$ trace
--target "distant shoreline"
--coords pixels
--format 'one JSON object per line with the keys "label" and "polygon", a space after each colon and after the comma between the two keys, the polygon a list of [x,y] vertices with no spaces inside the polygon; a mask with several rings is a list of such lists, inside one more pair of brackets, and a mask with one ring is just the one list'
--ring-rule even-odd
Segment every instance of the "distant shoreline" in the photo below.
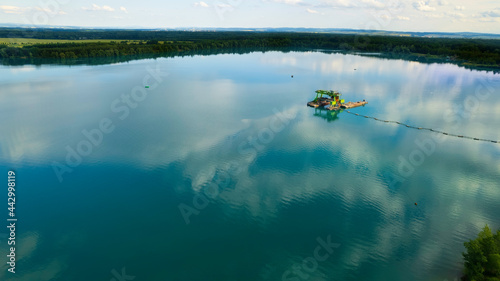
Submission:
{"label": "distant shoreline", "polygon": [[500,70],[500,39],[467,39],[388,36],[372,35],[295,33],[232,32],[143,31],[69,30],[31,30],[0,28],[0,56],[4,65],[15,59],[21,65],[23,60],[27,62],[40,59],[57,59],[62,61],[83,59],[102,58],[126,59],[136,57],[176,56],[194,52],[225,52],[229,50],[242,49],[259,51],[304,50],[316,49],[325,51],[332,50],[360,55],[381,54],[381,57],[420,61],[446,62],[466,67],[494,70]]}

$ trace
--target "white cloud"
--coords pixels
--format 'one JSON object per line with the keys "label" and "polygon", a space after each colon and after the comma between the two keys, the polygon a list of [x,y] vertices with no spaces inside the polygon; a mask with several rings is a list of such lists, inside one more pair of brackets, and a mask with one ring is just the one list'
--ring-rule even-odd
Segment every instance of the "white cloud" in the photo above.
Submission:
{"label": "white cloud", "polygon": [[3,5],[1,6],[0,7],[0,12],[2,12],[8,14],[22,14],[27,12],[31,12],[34,10],[46,13],[46,14],[57,15],[65,15],[68,13],[64,11],[56,9],[57,10],[52,11],[52,10],[48,8],[34,7],[23,7],[11,6]]}
{"label": "white cloud", "polygon": [[39,11],[42,11],[47,13],[51,13],[51,10],[47,8],[43,8],[38,7],[34,8]]}
{"label": "white cloud", "polygon": [[336,7],[351,8],[358,7],[360,6],[355,3],[352,2],[354,1],[346,0],[324,0],[317,6],[320,7]]}
{"label": "white cloud", "polygon": [[336,3],[337,1],[340,5],[348,7],[353,7],[358,6],[354,1],[348,0],[337,0]]}
{"label": "white cloud", "polygon": [[107,11],[113,12],[115,10],[109,6],[104,5],[103,7],[102,5],[102,10]]}
{"label": "white cloud", "polygon": [[491,11],[483,12],[482,15],[484,17],[500,17],[500,9],[497,8],[497,9]]}
{"label": "white cloud", "polygon": [[206,8],[210,7],[209,6],[208,4],[202,1],[194,3],[194,6],[198,7],[198,6]]}
{"label": "white cloud", "polygon": [[20,14],[31,11],[35,10],[47,13],[48,14],[56,14],[63,15],[67,14],[66,12],[61,10],[59,11],[53,11],[48,8],[34,7],[23,7],[11,6],[3,5],[1,6],[0,7],[0,11],[4,13],[11,14]]}
{"label": "white cloud", "polygon": [[106,5],[102,6],[96,5],[97,4],[92,4],[92,7],[82,7],[83,10],[90,11],[102,11],[113,12],[114,10],[115,9],[111,7]]}
{"label": "white cloud", "polygon": [[319,12],[318,11],[307,8],[307,12],[313,14],[319,14]]}
{"label": "white cloud", "polygon": [[375,8],[385,8],[385,5],[382,3],[378,1],[374,0],[362,0],[362,3],[366,4],[368,7]]}
{"label": "white cloud", "polygon": [[424,1],[417,1],[419,2],[414,2],[413,5],[414,8],[420,11],[431,12],[429,11],[434,11],[437,9],[434,7],[429,6],[429,3]]}
{"label": "white cloud", "polygon": [[464,14],[457,12],[448,12],[447,15],[454,18],[464,18],[465,16]]}
{"label": "white cloud", "polygon": [[286,4],[290,5],[294,5],[301,4],[302,2],[302,0],[271,0],[274,2]]}
{"label": "white cloud", "polygon": [[386,20],[390,20],[392,19],[404,21],[409,21],[410,19],[409,17],[403,16],[398,16],[400,15],[393,17],[392,17],[386,14],[384,14],[380,16],[381,19]]}
{"label": "white cloud", "polygon": [[443,18],[444,16],[444,14],[440,13],[442,14],[429,14],[425,16],[428,18]]}
{"label": "white cloud", "polygon": [[3,13],[16,14],[21,14],[27,10],[31,9],[29,8],[13,6],[2,5],[1,7],[0,5],[0,9]]}
{"label": "white cloud", "polygon": [[456,5],[455,10],[460,10],[461,11],[465,10],[465,6],[457,6]]}
{"label": "white cloud", "polygon": [[[390,4],[387,5],[377,0],[321,0],[319,4],[314,5],[314,7],[325,7],[346,8],[350,8],[367,9],[365,8],[374,9],[380,9],[389,8]],[[287,1],[285,0],[273,0],[276,1]],[[305,5],[302,1],[300,5]],[[393,8],[395,6],[390,6]]]}
{"label": "white cloud", "polygon": [[126,13],[128,13],[128,11],[125,7],[121,6],[120,9],[122,11]]}

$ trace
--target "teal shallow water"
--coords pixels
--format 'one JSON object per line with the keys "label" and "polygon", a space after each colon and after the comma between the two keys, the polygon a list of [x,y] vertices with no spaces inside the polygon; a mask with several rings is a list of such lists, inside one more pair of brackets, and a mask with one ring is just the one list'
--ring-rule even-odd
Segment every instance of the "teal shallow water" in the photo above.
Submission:
{"label": "teal shallow water", "polygon": [[[500,145],[446,137],[341,113],[336,116],[304,106],[316,89],[339,89],[346,100],[367,100],[370,104],[350,111],[373,116],[475,137],[500,140],[500,76],[488,72],[467,70],[450,64],[428,64],[339,54],[270,52],[241,55],[223,55],[147,60],[100,66],[46,66],[0,67],[0,164],[5,175],[11,169],[17,173],[18,265],[13,277],[2,264],[1,280],[111,280],[124,272],[138,280],[453,280],[460,274],[463,242],[475,236],[487,222],[494,229],[500,227]],[[8,255],[5,232],[0,232],[0,258]],[[329,241],[336,246],[329,250],[319,241]],[[103,121],[111,131],[107,134],[99,127]],[[93,132],[94,144],[82,133]],[[68,156],[68,151],[80,151],[79,157]],[[6,192],[0,194],[0,202],[6,202]]]}

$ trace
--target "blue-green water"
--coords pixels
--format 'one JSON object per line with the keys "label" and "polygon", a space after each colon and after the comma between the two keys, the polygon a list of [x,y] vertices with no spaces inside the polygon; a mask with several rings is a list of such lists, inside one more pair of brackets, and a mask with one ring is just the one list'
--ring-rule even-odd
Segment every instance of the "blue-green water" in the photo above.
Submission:
{"label": "blue-green water", "polygon": [[0,280],[294,280],[452,280],[461,274],[463,242],[474,237],[486,223],[496,230],[500,225],[500,144],[448,137],[364,118],[343,112],[336,116],[304,106],[318,88],[340,90],[347,101],[367,100],[369,104],[352,112],[484,139],[500,140],[500,76],[489,72],[473,71],[446,64],[429,64],[337,54],[268,52],[243,55],[223,55],[147,60],[100,66],[46,66],[0,67],[0,163],[5,185],[0,194],[5,226],[7,217],[7,170],[16,172],[16,274],[8,272],[7,227],[0,227]]}

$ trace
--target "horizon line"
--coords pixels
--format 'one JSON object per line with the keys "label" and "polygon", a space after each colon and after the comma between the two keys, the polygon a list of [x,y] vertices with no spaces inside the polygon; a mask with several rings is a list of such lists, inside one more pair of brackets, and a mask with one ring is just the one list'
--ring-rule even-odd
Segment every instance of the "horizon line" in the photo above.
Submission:
{"label": "horizon line", "polygon": [[121,27],[101,26],[57,25],[35,25],[11,23],[0,23],[0,28],[47,28],[88,29],[97,29],[120,30],[168,30],[191,29],[205,30],[228,29],[240,29],[243,31],[248,30],[250,31],[272,29],[294,29],[298,30],[302,29],[321,30],[346,30],[358,32],[366,31],[375,32],[411,33],[419,33],[426,34],[424,33],[443,34],[475,34],[496,35],[500,36],[500,33],[467,31],[454,31],[456,32],[448,31],[405,31],[374,29],[339,28],[331,27],[288,27],[284,26],[278,27],[205,27],[190,26],[182,27],[143,27],[137,26]]}

